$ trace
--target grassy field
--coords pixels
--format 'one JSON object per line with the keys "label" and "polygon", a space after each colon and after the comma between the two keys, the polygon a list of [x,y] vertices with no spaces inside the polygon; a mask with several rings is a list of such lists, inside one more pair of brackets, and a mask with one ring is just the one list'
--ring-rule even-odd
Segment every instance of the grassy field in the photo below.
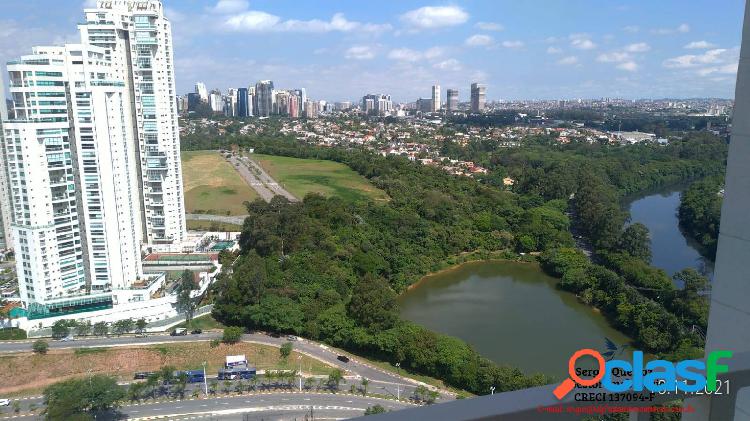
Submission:
{"label": "grassy field", "polygon": [[[223,329],[225,326],[213,318],[210,313],[209,314],[197,317],[191,320],[190,329],[200,329],[204,330],[217,329]],[[188,328],[186,321],[176,326],[177,327],[184,328]]]}
{"label": "grassy field", "polygon": [[307,193],[314,192],[327,196],[338,196],[346,200],[357,200],[369,198],[379,201],[389,200],[386,193],[372,185],[368,180],[361,176],[345,165],[337,162],[322,160],[304,159],[256,154],[251,156],[278,182],[291,193],[299,198],[303,198]]}
{"label": "grassy field", "polygon": [[[0,356],[0,372],[6,373],[0,386],[0,396],[11,396],[39,390],[49,385],[65,379],[85,376],[89,373],[115,375],[122,381],[131,381],[135,372],[156,371],[161,367],[169,365],[175,366],[178,370],[202,368],[202,362],[207,361],[207,372],[214,376],[223,364],[227,355],[246,355],[248,362],[261,370],[293,370],[298,368],[298,355],[295,351],[285,362],[280,357],[278,348],[259,344],[243,343],[232,345],[222,344],[212,349],[208,341],[184,344],[164,344],[139,347],[85,348],[75,350],[51,350],[45,355],[23,353]],[[303,372],[322,375],[329,374],[333,368],[322,362],[302,355]]]}
{"label": "grassy field", "polygon": [[191,151],[182,153],[183,178],[186,207],[188,213],[203,213],[221,215],[243,215],[247,213],[244,202],[255,200],[259,195],[248,185],[230,163],[226,162],[220,154],[214,151]]}
{"label": "grassy field", "polygon": [[187,220],[187,226],[188,230],[199,231],[208,231],[231,232],[242,232],[242,226],[234,224],[228,223],[209,221],[191,220]]}

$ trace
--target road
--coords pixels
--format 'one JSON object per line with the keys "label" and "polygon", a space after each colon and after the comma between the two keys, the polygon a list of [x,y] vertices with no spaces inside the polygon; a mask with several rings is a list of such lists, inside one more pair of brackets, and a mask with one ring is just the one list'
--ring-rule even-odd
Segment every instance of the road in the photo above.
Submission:
{"label": "road", "polygon": [[[414,405],[408,403],[372,397],[357,396],[349,394],[279,392],[275,393],[259,393],[207,398],[188,398],[181,400],[174,400],[126,404],[120,409],[120,413],[133,420],[145,420],[159,418],[174,420],[198,419],[223,420],[251,420],[304,419],[312,413],[316,419],[340,419],[361,416],[367,408],[378,404],[389,410],[400,410]],[[0,420],[9,419],[14,416],[9,408],[0,410]],[[18,420],[30,420],[39,419],[37,415],[22,414],[12,418]],[[114,419],[113,417],[97,416],[98,420]]]}
{"label": "road", "polygon": [[232,216],[211,215],[205,214],[186,214],[186,220],[195,220],[216,222],[227,223],[238,225],[243,225],[244,221],[248,215]]}
{"label": "road", "polygon": [[[369,391],[386,396],[401,397],[413,395],[415,388],[422,383],[369,365],[359,360],[354,356],[316,342],[300,338],[294,342],[294,350],[327,363],[344,371],[349,383],[341,387],[345,389],[352,384],[359,387],[362,377],[370,380]],[[146,345],[199,341],[208,341],[221,338],[221,332],[208,332],[198,335],[176,336],[161,334],[138,338],[131,336],[104,338],[85,338],[67,342],[59,341],[49,341],[49,349],[65,349]],[[285,337],[275,338],[263,333],[243,334],[242,341],[278,346],[288,341]],[[0,354],[5,353],[26,352],[30,351],[33,340],[25,341],[10,341],[0,342]],[[452,394],[441,390],[439,400],[449,400],[453,398]],[[336,358],[342,354],[349,357],[350,361],[346,363],[340,361]]]}
{"label": "road", "polygon": [[238,158],[233,156],[228,160],[235,167],[249,185],[258,192],[262,199],[268,202],[276,195],[280,195],[286,197],[289,201],[294,202],[299,201],[296,197],[286,190],[278,183],[256,162],[250,158],[246,157],[242,157]]}

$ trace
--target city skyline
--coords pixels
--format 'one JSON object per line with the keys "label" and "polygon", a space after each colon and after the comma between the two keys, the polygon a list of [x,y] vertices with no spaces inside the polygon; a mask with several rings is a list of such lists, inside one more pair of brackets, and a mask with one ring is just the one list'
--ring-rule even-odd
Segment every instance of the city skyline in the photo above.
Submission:
{"label": "city skyline", "polygon": [[[469,85],[475,81],[487,85],[488,101],[511,99],[596,98],[602,97],[649,98],[732,97],[734,89],[742,2],[733,0],[719,8],[707,1],[685,4],[673,1],[651,4],[641,1],[626,3],[581,1],[570,7],[562,1],[552,1],[543,10],[530,5],[481,2],[386,4],[368,7],[322,3],[296,5],[238,0],[177,2],[165,0],[166,13],[174,25],[177,93],[191,92],[195,81],[204,81],[210,90],[244,87],[252,81],[269,79],[281,86],[306,86],[310,97],[332,101],[354,100],[369,92],[388,92],[395,102],[410,102],[421,97],[429,97],[432,84],[460,90],[460,102],[469,101]],[[74,34],[64,35],[57,28],[79,19],[71,10],[48,7],[50,0],[12,1],[6,4],[5,30],[0,32],[0,59],[6,62],[34,45],[67,42]]]}

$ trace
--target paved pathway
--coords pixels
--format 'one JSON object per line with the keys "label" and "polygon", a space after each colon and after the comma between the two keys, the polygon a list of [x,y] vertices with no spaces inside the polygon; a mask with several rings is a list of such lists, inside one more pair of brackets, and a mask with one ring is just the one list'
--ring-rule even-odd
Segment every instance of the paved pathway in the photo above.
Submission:
{"label": "paved pathway", "polygon": [[229,162],[234,165],[249,185],[256,190],[263,200],[269,202],[274,196],[279,195],[286,197],[290,201],[295,202],[299,201],[296,197],[286,190],[277,182],[255,161],[248,157],[244,156],[239,158],[235,157],[230,158]]}

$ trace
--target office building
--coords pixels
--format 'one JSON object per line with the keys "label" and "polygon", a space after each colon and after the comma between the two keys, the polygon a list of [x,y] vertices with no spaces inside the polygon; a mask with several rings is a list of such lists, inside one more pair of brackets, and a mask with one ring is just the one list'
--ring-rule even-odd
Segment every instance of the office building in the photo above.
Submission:
{"label": "office building", "polygon": [[301,97],[296,95],[290,95],[289,98],[288,108],[287,115],[292,118],[299,118],[300,114],[300,109],[305,107],[304,106],[300,107],[299,103]]}
{"label": "office building", "polygon": [[431,98],[432,102],[432,107],[431,111],[433,112],[437,112],[441,110],[441,102],[440,85],[433,85],[432,88],[432,94]]}
{"label": "office building", "polygon": [[187,110],[190,111],[196,111],[198,107],[201,102],[200,95],[196,93],[188,93],[186,97],[187,97]]}
{"label": "office building", "polygon": [[287,91],[280,90],[278,91],[274,91],[274,95],[273,108],[272,114],[277,115],[284,116],[288,116],[289,108],[289,101],[290,93]]}
{"label": "office building", "polygon": [[433,104],[433,100],[429,98],[420,98],[416,101],[415,106],[417,111],[424,113],[428,113],[433,112],[434,108]]}
{"label": "office building", "polygon": [[315,101],[307,100],[305,106],[304,105],[305,113],[305,118],[312,119],[317,118],[318,111],[317,108],[317,104]]}
{"label": "office building", "polygon": [[196,82],[195,87],[195,93],[199,95],[200,100],[205,103],[209,103],[209,94],[205,84],[201,82]]}
{"label": "office building", "polygon": [[82,44],[70,44],[60,47],[35,47],[30,54],[7,64],[15,112],[14,119],[5,121],[3,149],[11,192],[11,216],[20,294],[30,314],[48,314],[106,307],[150,298],[129,289],[136,281],[144,279],[141,264],[142,244],[175,244],[185,239],[184,207],[179,153],[180,149],[170,27],[159,0],[141,1],[99,1],[99,8],[85,10],[85,23],[79,24]]}
{"label": "office building", "polygon": [[245,118],[250,116],[249,107],[249,97],[247,88],[238,88],[237,91],[237,117],[241,118]]}
{"label": "office building", "polygon": [[237,106],[238,96],[237,89],[229,88],[227,95],[224,99],[225,101],[225,116],[230,117],[237,117]]}
{"label": "office building", "polygon": [[250,86],[247,88],[248,96],[248,116],[253,116],[257,115],[256,112],[257,112],[255,107],[256,101],[256,95],[255,86]]}
{"label": "office building", "polygon": [[257,82],[255,89],[255,94],[254,115],[261,117],[267,117],[271,115],[273,111],[274,95],[274,86],[272,80],[265,80]]}
{"label": "office building", "polygon": [[446,108],[448,112],[453,112],[458,110],[459,93],[457,89],[447,89],[447,97]]}
{"label": "office building", "polygon": [[483,112],[485,108],[486,98],[486,87],[484,84],[474,83],[471,86],[471,111],[475,113],[479,113]]}
{"label": "office building", "polygon": [[339,111],[342,111],[350,109],[352,107],[352,103],[349,101],[341,101],[343,102],[339,102],[335,103],[335,109]]}
{"label": "office building", "polygon": [[370,115],[383,116],[390,115],[392,108],[392,103],[390,95],[380,94],[368,94],[363,97],[362,102],[362,109],[365,114]]}
{"label": "office building", "polygon": [[224,104],[222,95],[220,91],[216,90],[212,90],[209,96],[209,104],[212,111],[216,114],[220,114],[224,112]]}

